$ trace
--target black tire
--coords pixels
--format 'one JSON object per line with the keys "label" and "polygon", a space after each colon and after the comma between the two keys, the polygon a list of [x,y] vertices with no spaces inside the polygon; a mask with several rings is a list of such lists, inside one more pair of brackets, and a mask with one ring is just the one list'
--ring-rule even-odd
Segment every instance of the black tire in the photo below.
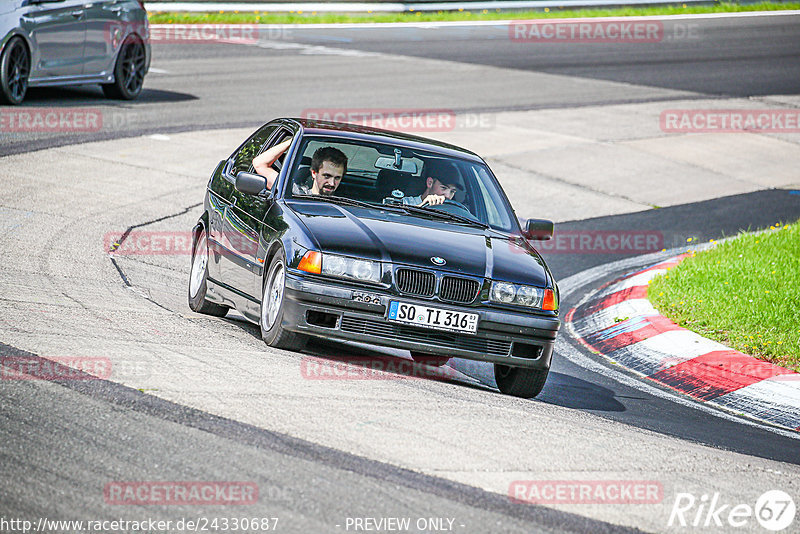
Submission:
{"label": "black tire", "polygon": [[140,38],[134,35],[129,35],[121,46],[117,58],[114,70],[115,82],[101,85],[105,95],[110,98],[126,100],[132,100],[138,97],[142,89],[145,74],[146,54],[144,45]]}
{"label": "black tire", "polygon": [[544,387],[550,369],[532,369],[516,367],[512,367],[500,364],[494,364],[494,369],[495,377],[498,388],[502,393],[513,396],[524,398],[532,398],[538,395]]}
{"label": "black tire", "polygon": [[205,229],[202,228],[194,241],[193,246],[192,260],[189,281],[188,300],[190,308],[194,311],[200,313],[220,317],[225,316],[230,309],[226,306],[220,305],[206,300],[208,268],[208,243]]}
{"label": "black tire", "polygon": [[429,354],[417,351],[410,351],[412,357],[415,362],[435,367],[440,367],[447,363],[451,358],[447,356],[441,356]]}
{"label": "black tire", "polygon": [[305,347],[308,337],[304,335],[285,330],[282,326],[284,307],[285,273],[285,263],[283,251],[278,251],[270,263],[263,285],[259,325],[261,329],[262,338],[266,344],[272,347],[285,350],[300,351]]}
{"label": "black tire", "polygon": [[27,91],[31,64],[30,55],[24,42],[20,37],[15,37],[8,42],[0,60],[0,103],[15,105],[22,103]]}

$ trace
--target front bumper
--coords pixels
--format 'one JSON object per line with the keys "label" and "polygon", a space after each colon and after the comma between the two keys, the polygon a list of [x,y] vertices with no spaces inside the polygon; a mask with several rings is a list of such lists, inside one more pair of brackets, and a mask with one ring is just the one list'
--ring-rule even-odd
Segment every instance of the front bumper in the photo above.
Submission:
{"label": "front bumper", "polygon": [[[550,365],[556,335],[560,325],[559,318],[478,307],[464,307],[410,297],[392,295],[380,289],[358,289],[312,280],[287,272],[284,294],[283,328],[291,331],[329,339],[356,341],[426,353],[536,369],[547,369]],[[478,333],[472,334],[443,331],[391,322],[386,319],[389,300],[398,300],[460,311],[479,313]],[[353,294],[359,292],[378,297],[378,302],[370,303],[353,300]],[[319,321],[320,313],[325,314],[326,321]]]}

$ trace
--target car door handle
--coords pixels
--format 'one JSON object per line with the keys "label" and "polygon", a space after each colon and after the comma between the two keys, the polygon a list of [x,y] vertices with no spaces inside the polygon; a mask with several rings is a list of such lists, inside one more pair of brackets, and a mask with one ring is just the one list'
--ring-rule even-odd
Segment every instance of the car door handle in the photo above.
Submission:
{"label": "car door handle", "polygon": [[82,10],[78,10],[80,11],[74,11],[70,13],[73,18],[79,18],[83,15],[84,11]]}

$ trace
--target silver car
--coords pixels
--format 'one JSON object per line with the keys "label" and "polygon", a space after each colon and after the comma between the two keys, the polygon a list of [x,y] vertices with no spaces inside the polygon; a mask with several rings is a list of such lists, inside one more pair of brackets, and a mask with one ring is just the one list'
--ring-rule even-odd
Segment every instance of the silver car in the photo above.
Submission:
{"label": "silver car", "polygon": [[143,0],[0,0],[0,102],[14,105],[22,103],[28,87],[65,85],[100,84],[107,97],[130,100],[139,96],[150,63],[149,25]]}

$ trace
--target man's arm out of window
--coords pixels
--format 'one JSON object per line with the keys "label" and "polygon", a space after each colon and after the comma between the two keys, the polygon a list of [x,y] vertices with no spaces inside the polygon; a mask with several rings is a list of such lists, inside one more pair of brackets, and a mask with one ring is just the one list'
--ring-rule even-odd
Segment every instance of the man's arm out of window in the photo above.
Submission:
{"label": "man's arm out of window", "polygon": [[290,138],[281,143],[277,144],[254,158],[252,163],[255,171],[267,179],[267,189],[271,189],[279,173],[271,167],[275,162],[288,148],[293,140]]}

